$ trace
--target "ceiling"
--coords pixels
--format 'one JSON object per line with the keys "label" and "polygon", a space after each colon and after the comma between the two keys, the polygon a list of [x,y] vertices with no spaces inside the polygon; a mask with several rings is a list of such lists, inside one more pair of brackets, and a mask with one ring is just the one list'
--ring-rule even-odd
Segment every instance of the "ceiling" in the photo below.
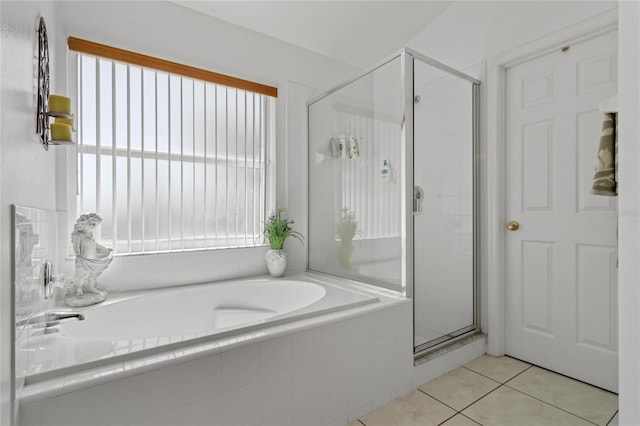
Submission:
{"label": "ceiling", "polygon": [[369,67],[400,49],[427,25],[441,14],[454,1],[264,1],[194,1],[170,0],[180,5],[310,50],[362,68]]}

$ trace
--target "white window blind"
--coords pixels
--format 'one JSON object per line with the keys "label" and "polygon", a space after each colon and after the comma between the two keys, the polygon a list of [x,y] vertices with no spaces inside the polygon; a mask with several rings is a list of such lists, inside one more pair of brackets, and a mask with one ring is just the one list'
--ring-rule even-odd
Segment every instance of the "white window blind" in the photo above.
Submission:
{"label": "white window blind", "polygon": [[114,248],[117,254],[149,253],[263,245],[263,224],[268,206],[268,143],[275,103],[272,97],[191,78],[85,54],[77,54],[78,88],[77,213],[97,212],[103,219],[98,237],[104,244]]}

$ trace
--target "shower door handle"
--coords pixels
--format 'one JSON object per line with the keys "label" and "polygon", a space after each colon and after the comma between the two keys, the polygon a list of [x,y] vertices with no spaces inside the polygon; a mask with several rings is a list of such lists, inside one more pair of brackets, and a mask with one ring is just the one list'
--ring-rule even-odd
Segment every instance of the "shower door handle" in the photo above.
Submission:
{"label": "shower door handle", "polygon": [[422,205],[424,198],[424,193],[421,187],[419,186],[414,186],[413,205],[413,211],[416,215],[422,212]]}

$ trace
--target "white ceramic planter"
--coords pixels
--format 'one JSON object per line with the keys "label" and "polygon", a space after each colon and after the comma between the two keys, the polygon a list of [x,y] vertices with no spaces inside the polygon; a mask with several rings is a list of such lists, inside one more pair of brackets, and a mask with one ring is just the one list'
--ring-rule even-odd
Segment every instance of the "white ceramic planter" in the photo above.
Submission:
{"label": "white ceramic planter", "polygon": [[285,250],[275,250],[269,249],[266,254],[265,257],[266,264],[271,276],[274,277],[282,277],[286,269],[287,263],[287,254]]}

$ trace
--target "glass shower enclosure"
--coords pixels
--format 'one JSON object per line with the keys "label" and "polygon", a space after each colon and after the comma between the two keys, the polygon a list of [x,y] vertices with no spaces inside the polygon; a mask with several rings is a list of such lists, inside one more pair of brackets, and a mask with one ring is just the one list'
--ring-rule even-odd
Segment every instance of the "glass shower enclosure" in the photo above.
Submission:
{"label": "glass shower enclosure", "polygon": [[308,160],[308,270],[365,282],[400,292],[414,301],[414,353],[419,357],[479,331],[478,211],[478,81],[462,73],[412,50],[406,48],[357,77],[308,102],[309,155]]}

